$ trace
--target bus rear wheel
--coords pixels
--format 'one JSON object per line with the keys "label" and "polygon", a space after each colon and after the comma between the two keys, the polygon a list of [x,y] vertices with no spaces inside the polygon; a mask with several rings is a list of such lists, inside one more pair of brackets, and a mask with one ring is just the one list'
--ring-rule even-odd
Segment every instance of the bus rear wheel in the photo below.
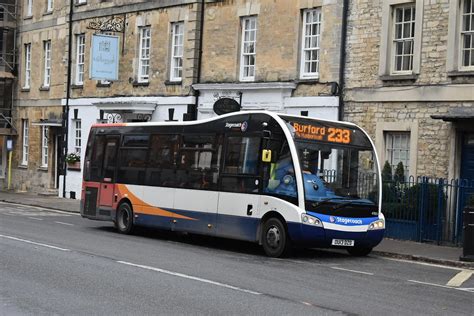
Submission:
{"label": "bus rear wheel", "polygon": [[262,232],[262,245],[265,252],[267,256],[272,257],[284,257],[288,255],[290,251],[291,247],[287,232],[285,226],[279,218],[273,217],[264,222]]}
{"label": "bus rear wheel", "polygon": [[368,247],[356,247],[352,248],[348,248],[347,250],[349,254],[356,257],[360,257],[367,256],[372,250],[372,248]]}
{"label": "bus rear wheel", "polygon": [[130,204],[126,203],[122,203],[118,208],[116,218],[115,225],[118,231],[123,234],[131,234],[133,230],[134,227],[133,222],[133,212],[131,207]]}

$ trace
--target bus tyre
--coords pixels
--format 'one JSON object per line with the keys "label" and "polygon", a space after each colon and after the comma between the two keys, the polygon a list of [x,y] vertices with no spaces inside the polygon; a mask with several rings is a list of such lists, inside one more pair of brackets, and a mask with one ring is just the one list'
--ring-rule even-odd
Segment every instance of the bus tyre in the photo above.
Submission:
{"label": "bus tyre", "polygon": [[262,235],[262,245],[265,252],[267,256],[272,257],[284,257],[288,255],[290,251],[291,247],[287,232],[285,227],[280,219],[274,217],[269,219],[263,224]]}
{"label": "bus tyre", "polygon": [[127,203],[122,203],[118,208],[116,218],[115,225],[118,231],[123,234],[131,234],[133,230],[133,212],[131,206]]}
{"label": "bus tyre", "polygon": [[372,248],[368,247],[356,247],[352,248],[348,248],[347,250],[349,254],[353,256],[360,257],[367,256],[372,250]]}

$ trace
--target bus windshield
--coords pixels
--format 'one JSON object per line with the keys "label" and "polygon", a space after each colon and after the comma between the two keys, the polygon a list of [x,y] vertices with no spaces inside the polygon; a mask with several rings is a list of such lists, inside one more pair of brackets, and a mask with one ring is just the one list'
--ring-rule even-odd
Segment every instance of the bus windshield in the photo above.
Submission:
{"label": "bus windshield", "polygon": [[342,216],[374,216],[378,210],[379,189],[378,182],[378,168],[373,147],[365,134],[357,127],[348,125],[315,120],[287,117],[282,117],[287,121],[287,125],[294,139],[303,176],[306,209],[320,213],[335,214]]}

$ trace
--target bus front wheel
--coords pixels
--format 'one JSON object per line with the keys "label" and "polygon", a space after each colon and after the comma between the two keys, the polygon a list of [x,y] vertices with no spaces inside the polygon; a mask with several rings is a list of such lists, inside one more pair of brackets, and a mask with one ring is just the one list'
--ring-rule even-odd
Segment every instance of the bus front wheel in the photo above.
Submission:
{"label": "bus front wheel", "polygon": [[291,248],[290,241],[288,237],[286,229],[282,222],[279,218],[274,217],[269,219],[263,224],[262,235],[262,245],[265,252],[269,257],[283,257],[288,255]]}
{"label": "bus front wheel", "polygon": [[118,207],[116,218],[115,225],[118,231],[123,234],[131,234],[133,230],[133,212],[131,206],[127,203],[123,203]]}
{"label": "bus front wheel", "polygon": [[372,248],[368,247],[356,247],[352,248],[348,248],[347,250],[349,254],[356,257],[360,257],[367,256],[372,250]]}

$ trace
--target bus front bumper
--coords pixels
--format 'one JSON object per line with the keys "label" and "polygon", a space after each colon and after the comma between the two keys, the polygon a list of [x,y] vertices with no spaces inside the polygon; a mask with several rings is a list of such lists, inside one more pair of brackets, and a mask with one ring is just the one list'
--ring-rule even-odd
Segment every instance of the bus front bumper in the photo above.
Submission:
{"label": "bus front bumper", "polygon": [[320,227],[297,223],[288,223],[288,231],[290,238],[296,246],[330,248],[348,248],[343,246],[334,246],[332,241],[336,239],[343,240],[354,240],[354,247],[372,248],[378,245],[383,238],[385,229],[371,230],[360,232],[355,232],[327,229]]}

